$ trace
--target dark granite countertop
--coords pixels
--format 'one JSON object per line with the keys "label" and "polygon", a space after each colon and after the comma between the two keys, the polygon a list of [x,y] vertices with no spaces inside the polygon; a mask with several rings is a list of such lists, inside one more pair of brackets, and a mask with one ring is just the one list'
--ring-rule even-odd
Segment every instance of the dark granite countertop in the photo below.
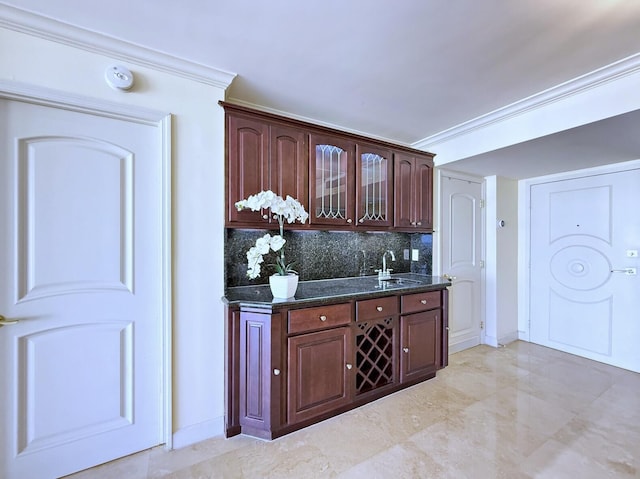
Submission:
{"label": "dark granite countertop", "polygon": [[371,276],[305,281],[299,283],[295,297],[286,299],[274,299],[271,293],[269,285],[243,286],[228,288],[222,300],[228,304],[239,306],[278,307],[302,305],[306,303],[328,303],[340,300],[363,299],[378,297],[398,292],[419,292],[442,289],[451,285],[450,281],[442,277],[421,275],[412,273],[393,274],[390,281],[379,281],[376,275]]}

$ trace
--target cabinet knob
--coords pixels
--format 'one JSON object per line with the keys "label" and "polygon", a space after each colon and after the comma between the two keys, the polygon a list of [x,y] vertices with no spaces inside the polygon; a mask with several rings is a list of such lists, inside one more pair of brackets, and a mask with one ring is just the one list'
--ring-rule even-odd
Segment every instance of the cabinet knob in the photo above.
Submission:
{"label": "cabinet knob", "polygon": [[450,328],[448,326],[445,328],[447,332],[448,331],[449,331]]}
{"label": "cabinet knob", "polygon": [[349,224],[353,223],[352,222],[352,219],[348,219],[345,221]]}
{"label": "cabinet knob", "polygon": [[273,370],[273,374],[276,376],[280,375],[281,370],[280,372],[280,370],[276,368],[276,369]]}
{"label": "cabinet knob", "polygon": [[409,352],[409,348],[405,347],[404,346],[403,351],[404,353],[408,353]]}
{"label": "cabinet knob", "polygon": [[353,364],[347,363],[346,366],[347,369],[350,370],[351,370],[353,366],[351,365]]}
{"label": "cabinet knob", "polygon": [[415,222],[411,222],[412,227],[413,226],[416,226],[416,222],[414,221]]}
{"label": "cabinet knob", "polygon": [[417,225],[420,226],[423,224],[420,222],[418,222]]}
{"label": "cabinet knob", "polygon": [[425,299],[423,299],[419,302],[424,305],[427,304],[427,300]]}
{"label": "cabinet knob", "polygon": [[364,221],[365,220],[361,218],[360,220],[359,218],[359,223],[363,223]]}
{"label": "cabinet knob", "polygon": [[270,217],[266,214],[265,214],[261,217],[265,220],[266,220]]}
{"label": "cabinet knob", "polygon": [[383,307],[382,306],[378,306],[377,305],[376,310],[379,312],[383,311]]}
{"label": "cabinet knob", "polygon": [[326,322],[327,317],[325,315],[321,315],[319,318],[320,320],[324,322],[325,320]]}

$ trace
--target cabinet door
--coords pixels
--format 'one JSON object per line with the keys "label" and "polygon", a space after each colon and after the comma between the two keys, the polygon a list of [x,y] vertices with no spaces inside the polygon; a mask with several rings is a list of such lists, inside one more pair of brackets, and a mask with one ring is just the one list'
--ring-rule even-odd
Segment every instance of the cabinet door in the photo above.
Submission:
{"label": "cabinet door", "polygon": [[354,370],[352,366],[352,335],[348,326],[288,338],[288,423],[294,423],[315,417],[346,405],[350,402]]}
{"label": "cabinet door", "polygon": [[238,212],[235,207],[235,203],[270,187],[270,179],[268,155],[269,129],[267,123],[242,116],[228,114],[227,119],[227,162],[227,225],[233,226],[235,223],[254,224],[262,227],[269,222],[269,217],[263,212],[256,212],[246,209]]}
{"label": "cabinet door", "polygon": [[394,158],[394,226],[398,228],[414,228],[414,210],[413,203],[415,183],[414,178],[415,161],[413,157],[409,155],[400,153],[395,153]]}
{"label": "cabinet door", "polygon": [[440,365],[440,355],[441,339],[440,332],[441,310],[437,309],[401,316],[401,328],[400,377],[401,383],[435,374]]}
{"label": "cabinet door", "polygon": [[308,183],[308,155],[306,133],[301,129],[273,123],[270,127],[270,154],[269,161],[271,178],[270,183],[270,189],[284,198],[289,195],[300,202],[308,212],[309,206]]}
{"label": "cabinet door", "polygon": [[430,231],[433,229],[433,161],[429,158],[419,156],[415,158],[415,174],[414,203],[415,211],[414,215],[415,227],[418,229]]}
{"label": "cabinet door", "polygon": [[351,141],[330,136],[311,134],[309,140],[310,219],[310,223],[341,226],[350,226],[354,223],[355,183],[355,167],[354,163],[355,143]]}
{"label": "cabinet door", "polygon": [[394,227],[415,231],[432,231],[433,225],[433,162],[431,158],[400,153],[395,153],[394,158]]}
{"label": "cabinet door", "polygon": [[360,143],[356,147],[356,182],[355,191],[356,197],[355,201],[357,226],[376,226],[387,227],[392,226],[393,211],[392,207],[393,201],[392,154],[390,150]]}

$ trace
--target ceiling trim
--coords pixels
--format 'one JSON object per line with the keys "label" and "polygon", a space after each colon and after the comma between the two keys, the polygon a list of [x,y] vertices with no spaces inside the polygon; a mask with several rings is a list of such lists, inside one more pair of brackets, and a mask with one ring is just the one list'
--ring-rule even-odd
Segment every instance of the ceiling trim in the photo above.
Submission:
{"label": "ceiling trim", "polygon": [[69,46],[132,63],[208,85],[225,89],[229,86],[236,75],[231,73],[186,60],[154,50],[55,20],[51,18],[39,15],[0,3],[0,27],[63,44]]}
{"label": "ceiling trim", "polygon": [[367,132],[328,122],[285,111],[272,108],[233,97],[228,97],[227,101],[234,104],[255,110],[296,120],[332,129],[357,135],[364,137],[411,148],[412,146],[408,143],[399,141],[395,139],[385,137]]}
{"label": "ceiling trim", "polygon": [[582,93],[586,91],[620,79],[626,76],[634,74],[640,71],[640,52],[623,59],[518,101],[423,139],[411,144],[413,148],[432,151],[435,145],[440,144],[500,122],[507,121],[519,116]]}

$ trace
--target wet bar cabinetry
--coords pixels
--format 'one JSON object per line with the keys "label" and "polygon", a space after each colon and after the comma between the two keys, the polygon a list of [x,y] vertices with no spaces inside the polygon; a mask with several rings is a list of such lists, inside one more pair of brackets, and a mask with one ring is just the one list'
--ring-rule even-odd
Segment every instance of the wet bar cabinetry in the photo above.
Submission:
{"label": "wet bar cabinetry", "polygon": [[394,159],[395,199],[394,224],[395,228],[407,231],[433,231],[433,200],[432,195],[433,173],[433,163],[432,159],[422,156],[403,153],[397,153]]}
{"label": "wet bar cabinetry", "polygon": [[393,291],[375,296],[323,299],[322,303],[296,304],[295,300],[282,306],[276,303],[240,303],[229,307],[227,331],[227,437],[241,433],[268,439],[273,439],[435,376],[438,369],[446,366],[446,303],[448,291],[443,288],[413,292]]}
{"label": "wet bar cabinetry", "polygon": [[288,228],[299,229],[304,228],[342,230],[387,230],[432,232],[432,182],[433,154],[324,127],[221,102],[225,109],[226,127],[226,147],[227,227],[267,227],[271,219],[262,212],[236,211],[234,203],[262,190],[270,189],[284,197],[290,195],[300,201],[311,215],[306,225],[292,224]]}
{"label": "wet bar cabinetry", "polygon": [[226,114],[227,146],[227,172],[226,179],[227,217],[226,222],[228,227],[266,227],[274,220],[263,212],[256,212],[246,209],[238,212],[234,203],[263,190],[271,190],[283,197],[289,195],[299,200],[308,210],[308,164],[307,135],[305,131],[294,126],[275,121],[269,121],[240,113]]}

